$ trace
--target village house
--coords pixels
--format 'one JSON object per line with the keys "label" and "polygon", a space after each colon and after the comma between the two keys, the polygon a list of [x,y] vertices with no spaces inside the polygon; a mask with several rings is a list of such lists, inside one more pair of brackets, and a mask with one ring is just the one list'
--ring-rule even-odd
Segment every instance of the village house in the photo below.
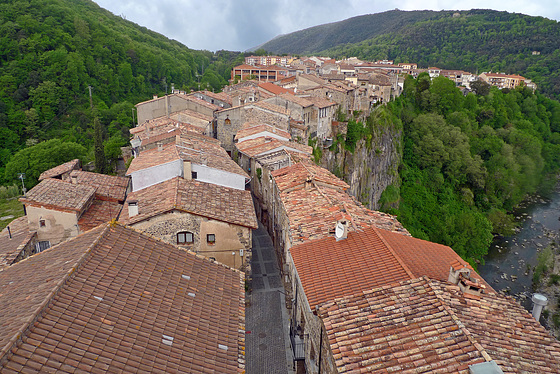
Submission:
{"label": "village house", "polygon": [[283,107],[290,111],[291,118],[297,121],[300,121],[303,126],[307,128],[317,128],[317,123],[312,124],[312,121],[317,119],[313,115],[315,111],[313,102],[303,97],[296,96],[289,93],[283,93],[265,100],[266,102],[271,103],[280,107]]}
{"label": "village house", "polygon": [[212,92],[207,90],[199,91],[193,93],[194,96],[207,102],[211,104],[219,106],[221,108],[228,108],[232,106],[232,98],[227,94],[223,92],[217,93]]}
{"label": "village house", "polygon": [[327,81],[321,78],[316,75],[308,74],[300,74],[302,75],[297,75],[297,89],[296,93],[317,87],[323,85],[327,83]]}
{"label": "village house", "polygon": [[251,257],[252,231],[258,227],[250,191],[241,190],[179,177],[175,177],[133,192],[129,196],[125,205],[124,212],[118,220],[122,223],[171,243],[191,250],[199,254],[237,269],[245,270]]}
{"label": "village house", "polygon": [[245,293],[243,273],[115,223],[105,224],[0,271],[0,309],[0,372],[8,374],[35,372],[77,373],[132,372],[168,373],[175,372],[205,372],[238,374],[245,370]]}
{"label": "village house", "polygon": [[182,111],[187,110],[202,114],[209,117],[213,117],[215,112],[222,108],[219,105],[213,104],[191,94],[179,93],[174,93],[160,97],[155,96],[152,100],[139,103],[135,105],[137,114],[137,124],[140,125],[147,121],[166,116],[169,117],[171,114]]}
{"label": "village house", "polygon": [[243,124],[248,122],[255,123],[265,123],[284,130],[288,130],[290,125],[291,117],[291,112],[283,107],[266,102],[260,101],[252,103],[238,106],[222,110],[216,113],[217,139],[221,142],[221,146],[230,154],[234,149],[234,137],[241,128]]}
{"label": "village house", "polygon": [[484,72],[477,77],[487,83],[500,89],[506,88],[509,89],[513,89],[523,83],[528,87],[534,91],[536,88],[536,84],[530,80],[518,75],[511,75],[500,73],[491,73]]}
{"label": "village house", "polygon": [[324,337],[322,355],[315,354],[315,362],[321,366],[321,373],[364,372],[398,372],[403,373],[426,372],[465,373],[475,374],[490,373],[560,373],[560,343],[525,310],[513,299],[494,292],[489,292],[478,295],[471,294],[462,285],[424,277],[393,284],[380,286],[322,304],[317,311]]}
{"label": "village house", "polygon": [[[348,230],[355,224],[352,215],[340,212],[330,234],[320,239],[308,241],[292,246],[287,254],[287,263],[293,288],[294,302],[292,309],[290,336],[296,359],[304,363],[308,373],[316,373],[320,356],[325,357],[326,347],[321,344],[322,320],[316,316],[317,307],[341,297],[349,296],[378,287],[426,276],[447,282],[452,265],[469,273],[468,284],[475,293],[492,288],[463,260],[449,247],[417,239],[401,233],[393,232],[371,226],[352,231]],[[330,363],[331,370],[324,370],[329,366],[323,364],[323,372],[337,372]]]}
{"label": "village house", "polygon": [[218,140],[193,132],[185,132],[175,137],[167,144],[160,142],[157,147],[141,152],[137,157],[133,159],[127,171],[127,175],[131,177],[132,183],[132,191],[137,191],[172,178],[179,176],[185,179],[194,179],[202,182],[211,183],[235,189],[244,190],[250,177],[234,162],[220,145]]}
{"label": "village house", "polygon": [[264,66],[256,65],[254,66],[245,64],[234,67],[231,72],[231,81],[229,82],[235,83],[243,80],[254,79],[260,82],[273,82],[290,75],[289,71],[286,68],[274,65],[270,66]]}

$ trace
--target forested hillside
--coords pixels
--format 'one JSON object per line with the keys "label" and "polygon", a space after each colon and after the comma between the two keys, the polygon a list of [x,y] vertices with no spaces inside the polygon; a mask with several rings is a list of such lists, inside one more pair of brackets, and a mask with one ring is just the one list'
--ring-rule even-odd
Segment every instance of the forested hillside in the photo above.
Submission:
{"label": "forested hillside", "polygon": [[[330,56],[337,59],[354,56],[371,61],[386,59],[402,62],[414,62],[424,68],[435,66],[445,69],[458,69],[478,73],[489,71],[520,74],[536,82],[541,92],[550,97],[560,98],[560,43],[560,23],[545,18],[488,10],[472,10],[457,12],[416,12],[394,11],[360,17],[304,30],[278,38],[260,47],[275,53],[306,53]],[[322,33],[329,44],[316,42]],[[293,42],[299,39],[297,47]]]}
{"label": "forested hillside", "polygon": [[[194,51],[179,43],[114,15],[88,0],[7,0],[0,3],[0,184],[12,183],[18,175],[4,172],[6,165],[17,151],[27,146],[49,139],[58,138],[65,142],[78,143],[86,148],[78,153],[87,160],[93,160],[93,117],[98,116],[107,153],[113,152],[128,139],[128,129],[132,124],[132,112],[133,104],[170,91],[172,82],[177,89],[186,90],[197,88],[200,80],[201,88],[220,89],[227,81],[231,67],[240,54],[222,51],[215,54],[207,51]],[[42,161],[45,167],[59,161],[48,158]],[[91,90],[93,111],[90,107],[89,86]]]}
{"label": "forested hillside", "polygon": [[[396,215],[413,236],[449,245],[471,263],[479,260],[486,254],[493,234],[511,234],[516,222],[508,213],[528,195],[556,184],[556,174],[560,168],[560,103],[521,87],[514,90],[499,90],[479,83],[474,93],[463,96],[453,82],[441,76],[432,81],[426,73],[422,73],[417,80],[407,77],[403,95],[396,100],[375,110],[367,123],[357,131],[366,139],[370,139],[377,126],[386,126],[387,121],[404,130],[403,162],[399,170],[401,182],[385,189],[380,204]],[[354,129],[351,142],[356,138]],[[398,209],[390,208],[398,205]]]}

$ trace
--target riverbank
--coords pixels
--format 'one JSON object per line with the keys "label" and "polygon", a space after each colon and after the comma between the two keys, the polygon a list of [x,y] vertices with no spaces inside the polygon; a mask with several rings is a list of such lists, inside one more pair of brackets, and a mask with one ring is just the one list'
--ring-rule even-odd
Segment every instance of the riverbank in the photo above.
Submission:
{"label": "riverbank", "polygon": [[[558,186],[548,197],[533,196],[520,205],[514,213],[519,226],[515,235],[508,237],[495,239],[485,259],[485,264],[478,267],[479,272],[496,291],[512,296],[528,310],[532,309],[531,297],[534,292],[538,292],[548,296],[549,302],[541,317],[541,323],[550,329],[556,337],[560,339],[560,307],[558,303],[560,295],[560,189]],[[537,282],[533,284],[534,277]]]}

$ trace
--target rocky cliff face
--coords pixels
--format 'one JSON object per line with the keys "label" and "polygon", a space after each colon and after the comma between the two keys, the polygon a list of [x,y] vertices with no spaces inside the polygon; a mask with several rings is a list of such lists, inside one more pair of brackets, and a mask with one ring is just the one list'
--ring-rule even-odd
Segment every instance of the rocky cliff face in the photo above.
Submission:
{"label": "rocky cliff face", "polygon": [[352,153],[344,149],[342,144],[333,145],[334,150],[324,149],[320,162],[322,166],[327,168],[350,185],[349,193],[370,209],[379,210],[379,200],[383,191],[391,184],[399,185],[398,168],[402,159],[402,130],[394,126],[384,126],[375,130],[373,135],[358,141],[354,152]]}

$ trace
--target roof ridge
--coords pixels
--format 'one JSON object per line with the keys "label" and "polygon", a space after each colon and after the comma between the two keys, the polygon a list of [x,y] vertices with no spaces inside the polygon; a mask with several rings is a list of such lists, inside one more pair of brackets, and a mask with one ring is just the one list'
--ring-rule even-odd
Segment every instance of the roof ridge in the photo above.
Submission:
{"label": "roof ridge", "polygon": [[412,272],[406,264],[387,241],[381,234],[378,228],[373,225],[371,227],[379,238],[403,268],[409,276],[413,279],[417,278]]}
{"label": "roof ridge", "polygon": [[435,296],[442,305],[445,310],[449,315],[453,321],[458,327],[468,340],[471,344],[482,356],[487,363],[493,360],[489,353],[486,350],[473,336],[472,334],[465,325],[459,318],[453,310],[443,299],[441,295],[442,293],[441,288],[436,289],[433,285],[434,281],[426,276],[422,277],[427,280],[426,284],[434,291]]}
{"label": "roof ridge", "polygon": [[[32,325],[41,317],[42,313],[52,302],[54,297],[66,283],[69,278],[85,260],[91,250],[107,232],[111,224],[105,224],[105,226],[102,231],[98,234],[96,238],[81,256],[76,261],[76,262],[59,281],[47,295],[43,301],[35,310],[0,351],[0,360],[2,360],[8,355],[12,353],[11,351],[29,330]],[[42,252],[55,250],[59,246],[69,241],[64,241]],[[88,231],[77,236],[71,240],[86,234],[92,231]],[[31,256],[19,262],[21,263],[31,258]]]}

